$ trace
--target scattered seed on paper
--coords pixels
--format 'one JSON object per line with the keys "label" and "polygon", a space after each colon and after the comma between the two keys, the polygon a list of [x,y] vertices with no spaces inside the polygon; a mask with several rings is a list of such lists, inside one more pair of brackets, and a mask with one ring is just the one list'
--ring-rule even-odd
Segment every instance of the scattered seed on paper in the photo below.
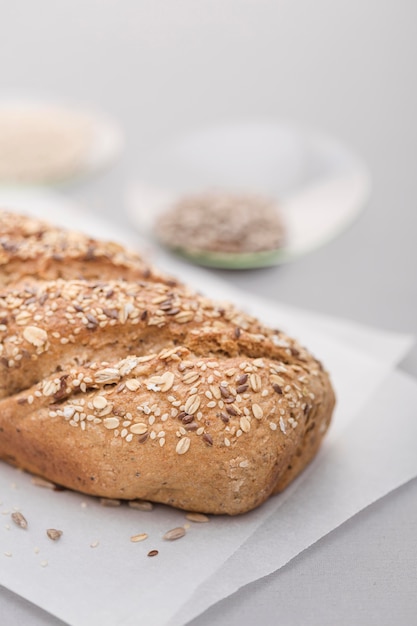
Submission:
{"label": "scattered seed on paper", "polygon": [[54,490],[55,490],[56,486],[55,484],[42,478],[37,476],[33,476],[31,480],[32,484],[40,487],[47,488]]}
{"label": "scattered seed on paper", "polygon": [[206,523],[210,521],[209,517],[203,514],[199,513],[189,512],[191,513],[187,513],[185,517],[189,520],[196,523]]}
{"label": "scattered seed on paper", "polygon": [[186,533],[184,527],[177,527],[172,529],[165,533],[163,537],[164,540],[173,541],[183,537]]}
{"label": "scattered seed on paper", "polygon": [[146,539],[147,539],[148,535],[147,533],[142,533],[135,535],[131,536],[130,540],[133,542],[140,542]]}
{"label": "scattered seed on paper", "polygon": [[51,528],[46,530],[46,533],[49,538],[54,541],[58,540],[62,535],[63,533],[63,531]]}
{"label": "scattered seed on paper", "polygon": [[144,511],[149,511],[153,510],[153,504],[150,502],[142,500],[133,500],[128,502],[128,506],[133,509]]}
{"label": "scattered seed on paper", "polygon": [[21,528],[26,529],[27,529],[28,525],[26,518],[20,512],[16,511],[11,514],[11,517],[15,524]]}
{"label": "scattered seed on paper", "polygon": [[100,498],[100,503],[102,506],[109,507],[118,507],[121,505],[121,501],[117,499],[104,498]]}
{"label": "scattered seed on paper", "polygon": [[159,554],[158,550],[154,550],[156,549],[149,551],[147,555],[149,557],[153,557],[158,555]]}

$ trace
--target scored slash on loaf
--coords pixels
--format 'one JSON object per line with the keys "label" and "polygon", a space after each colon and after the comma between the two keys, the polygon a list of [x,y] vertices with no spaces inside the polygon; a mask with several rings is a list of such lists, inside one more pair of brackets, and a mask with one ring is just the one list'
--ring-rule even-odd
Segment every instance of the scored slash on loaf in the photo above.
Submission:
{"label": "scored slash on loaf", "polygon": [[81,234],[69,233],[32,219],[0,211],[0,458],[57,484],[104,498],[161,502],[190,511],[232,515],[247,512],[287,486],[316,454],[331,419],[335,398],[328,375],[320,364],[309,352],[282,332],[264,327],[260,322],[229,305],[215,303],[147,265],[141,258],[114,244],[96,241]]}

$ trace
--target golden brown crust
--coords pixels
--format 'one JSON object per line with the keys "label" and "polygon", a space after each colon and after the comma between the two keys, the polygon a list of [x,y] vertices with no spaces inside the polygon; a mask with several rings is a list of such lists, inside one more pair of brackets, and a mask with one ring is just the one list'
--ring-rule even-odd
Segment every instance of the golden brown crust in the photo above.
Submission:
{"label": "golden brown crust", "polygon": [[0,209],[0,289],[8,285],[61,278],[98,280],[103,279],[146,280],[173,284],[177,282],[153,268],[138,255],[125,249],[116,243],[99,241],[80,232],[61,229],[35,218],[26,217]]}
{"label": "golden brown crust", "polygon": [[82,280],[58,280],[39,282],[28,287],[10,285],[0,296],[0,457],[60,484],[90,494],[114,498],[143,498],[198,512],[237,514],[250,510],[287,485],[314,456],[329,425],[334,403],[334,394],[327,374],[313,357],[294,340],[227,305],[219,305],[181,286],[155,281],[128,282],[107,277],[103,268],[100,283]]}

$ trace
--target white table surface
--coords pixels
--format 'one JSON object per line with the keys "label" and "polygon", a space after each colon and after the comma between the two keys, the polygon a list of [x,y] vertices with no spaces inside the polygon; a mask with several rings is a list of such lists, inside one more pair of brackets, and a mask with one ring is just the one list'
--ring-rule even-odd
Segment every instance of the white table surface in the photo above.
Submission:
{"label": "white table surface", "polygon": [[[53,96],[98,107],[119,119],[125,130],[128,144],[121,160],[93,179],[64,187],[62,191],[96,211],[123,221],[121,210],[126,183],[138,176],[147,153],[170,137],[208,123],[255,118],[288,119],[319,128],[341,139],[365,159],[373,176],[373,193],[365,212],[345,233],[323,248],[291,264],[264,270],[216,273],[245,290],[294,305],[396,331],[417,333],[417,173],[417,88],[415,78],[417,4],[412,0],[227,0],[119,0],[13,0],[0,0],[0,91]],[[280,571],[241,590],[194,620],[192,626],[272,624],[293,625],[412,625],[417,623],[417,479],[377,502],[306,551]],[[3,624],[55,625],[63,623],[0,587],[0,611]],[[407,372],[417,377],[417,348],[400,365]]]}

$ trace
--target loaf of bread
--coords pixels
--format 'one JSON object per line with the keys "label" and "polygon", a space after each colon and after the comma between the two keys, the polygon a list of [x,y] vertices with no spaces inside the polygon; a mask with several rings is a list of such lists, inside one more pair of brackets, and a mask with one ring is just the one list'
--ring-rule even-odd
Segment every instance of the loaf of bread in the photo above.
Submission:
{"label": "loaf of bread", "polygon": [[258,321],[228,305],[215,303],[147,266],[142,259],[113,244],[99,242],[82,235],[67,232],[25,217],[0,211],[0,458],[67,488],[107,498],[146,499],[191,511],[233,515],[247,512],[287,486],[314,457],[329,425],[334,405],[334,395],[328,374],[306,349],[280,331],[266,328]]}

